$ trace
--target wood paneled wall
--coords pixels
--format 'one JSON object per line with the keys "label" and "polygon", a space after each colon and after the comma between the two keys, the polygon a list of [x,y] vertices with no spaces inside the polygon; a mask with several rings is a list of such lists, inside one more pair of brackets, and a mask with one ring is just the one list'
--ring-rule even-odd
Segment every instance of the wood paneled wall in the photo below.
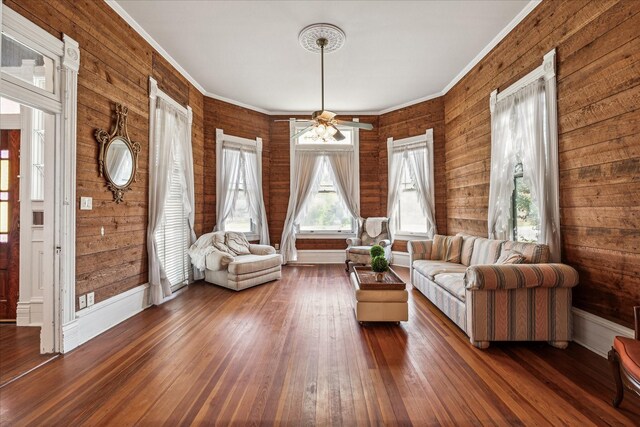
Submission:
{"label": "wood paneled wall", "polygon": [[[428,128],[433,128],[434,146],[434,166],[436,222],[438,234],[446,234],[447,228],[446,186],[445,169],[445,140],[444,117],[444,97],[439,97],[381,115],[379,121],[379,164],[378,175],[382,183],[381,209],[380,214],[386,217],[388,184],[388,164],[387,139],[392,136],[395,140],[424,134]],[[399,251],[407,251],[407,241],[395,241],[393,249]]]}
{"label": "wood paneled wall", "polygon": [[204,177],[204,232],[211,232],[216,224],[216,129],[222,129],[225,134],[249,139],[262,138],[263,145],[262,168],[263,190],[265,205],[268,209],[271,196],[270,185],[270,159],[271,155],[270,126],[271,120],[268,115],[205,96],[204,101],[204,131],[205,135],[204,142],[204,160],[206,165]]}
{"label": "wood paneled wall", "polygon": [[640,2],[632,0],[583,1],[578,0],[543,2],[457,84],[445,96],[446,161],[448,233],[463,231],[486,236],[490,165],[490,126],[489,95],[492,90],[505,88],[540,64],[545,53],[555,47],[557,52],[560,194],[563,261],[579,269],[581,282],[574,292],[574,305],[597,315],[631,326],[633,305],[640,303],[640,219],[638,207],[640,199],[640,53]]}
{"label": "wood paneled wall", "polygon": [[[169,64],[140,36],[104,2],[89,0],[60,0],[52,1],[30,0],[3,0],[5,4],[58,38],[66,33],[80,43],[81,61],[78,77],[77,180],[77,239],[76,294],[80,295],[94,290],[97,302],[147,282],[146,232],[148,209],[148,182],[149,126],[148,76],[152,75],[158,80],[160,88],[184,105],[189,104],[193,110],[193,142],[196,201],[196,230],[201,234],[203,227],[203,176],[204,166],[203,95]],[[96,128],[111,128],[113,105],[116,101],[129,107],[128,126],[130,138],[141,143],[138,180],[126,194],[123,203],[116,205],[97,169],[98,146],[93,134]],[[82,195],[93,197],[93,211],[79,211],[79,199]],[[103,238],[100,232],[102,226],[106,232]]]}

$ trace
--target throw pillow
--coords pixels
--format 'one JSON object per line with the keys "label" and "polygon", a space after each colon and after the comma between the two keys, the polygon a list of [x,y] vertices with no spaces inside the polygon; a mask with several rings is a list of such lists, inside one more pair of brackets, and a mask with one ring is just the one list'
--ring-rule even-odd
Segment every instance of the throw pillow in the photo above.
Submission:
{"label": "throw pillow", "polygon": [[236,255],[245,255],[250,254],[249,243],[245,237],[243,233],[230,232],[225,233],[225,243],[228,248]]}
{"label": "throw pillow", "polygon": [[453,263],[460,263],[461,259],[461,252],[463,239],[462,236],[450,236],[434,235],[431,259],[434,260],[440,260]]}
{"label": "throw pillow", "polygon": [[229,249],[225,243],[225,232],[223,231],[213,232],[212,244],[217,250],[235,257],[237,255],[230,249]]}
{"label": "throw pillow", "polygon": [[523,254],[519,252],[511,250],[505,250],[501,255],[495,263],[496,264],[521,264],[526,260]]}

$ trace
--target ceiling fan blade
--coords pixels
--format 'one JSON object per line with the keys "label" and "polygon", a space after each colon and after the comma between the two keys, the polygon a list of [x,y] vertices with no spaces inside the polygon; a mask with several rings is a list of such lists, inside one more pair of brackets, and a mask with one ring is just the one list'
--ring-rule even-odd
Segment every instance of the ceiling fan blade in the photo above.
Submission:
{"label": "ceiling fan blade", "polygon": [[[297,123],[309,122],[312,122],[312,120],[306,119],[295,119],[293,120]],[[276,122],[289,122],[292,120],[288,119],[277,119],[272,121]]]}
{"label": "ceiling fan blade", "polygon": [[336,123],[340,124],[340,125],[368,130],[372,130],[374,125],[367,123],[354,122],[350,121],[336,120]]}
{"label": "ceiling fan blade", "polygon": [[291,139],[294,139],[301,135],[305,133],[314,126],[312,125],[309,126],[301,130],[292,136]]}
{"label": "ceiling fan blade", "polygon": [[333,136],[333,138],[337,141],[341,141],[345,139],[344,133],[343,135],[338,128],[334,126],[331,126],[336,129],[336,132]]}
{"label": "ceiling fan blade", "polygon": [[312,119],[316,119],[321,121],[328,122],[332,120],[336,115],[337,114],[330,111],[324,110],[322,111],[317,111],[313,112],[312,117]]}

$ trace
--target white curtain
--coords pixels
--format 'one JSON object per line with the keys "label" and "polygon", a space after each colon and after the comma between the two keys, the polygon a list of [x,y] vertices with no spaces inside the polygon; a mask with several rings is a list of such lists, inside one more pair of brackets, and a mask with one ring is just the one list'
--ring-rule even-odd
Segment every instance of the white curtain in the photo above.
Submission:
{"label": "white curtain", "polygon": [[551,125],[550,113],[549,102],[555,102],[555,83],[553,79],[546,80],[541,78],[526,86],[515,93],[497,102],[492,117],[492,144],[489,210],[489,237],[503,239],[512,238],[512,226],[515,219],[511,217],[511,200],[514,188],[514,166],[520,159],[523,169],[523,178],[531,190],[533,200],[539,212],[540,226],[538,242],[549,245],[552,261],[560,262],[560,237],[558,187],[557,135],[553,136],[555,124]]}
{"label": "white curtain", "polygon": [[219,193],[217,196],[216,203],[217,211],[216,213],[217,223],[213,231],[219,231],[224,230],[225,221],[230,217],[236,202],[238,194],[238,189],[236,185],[239,180],[242,169],[241,164],[242,160],[241,151],[236,148],[229,148],[223,147],[222,152],[221,171],[218,175],[222,181]]}
{"label": "white curtain", "polygon": [[337,193],[344,203],[351,215],[356,219],[360,217],[360,201],[358,195],[357,183],[354,176],[355,154],[353,151],[338,151],[334,152],[329,152],[326,157],[333,172],[337,189]]}
{"label": "white curtain", "polygon": [[254,150],[242,150],[241,154],[244,159],[243,163],[246,171],[246,182],[251,218],[257,219],[259,230],[260,244],[268,245],[270,242],[266,211],[264,201],[262,188],[260,184],[260,171],[258,165],[258,152]]}
{"label": "white curtain", "polygon": [[427,234],[430,239],[436,233],[435,210],[433,200],[433,183],[430,178],[431,174],[427,174],[428,169],[434,164],[430,157],[430,151],[425,147],[418,149],[412,149],[407,151],[407,164],[410,169],[410,173],[416,183],[420,204],[426,214],[427,226]]}
{"label": "white curtain", "polygon": [[435,210],[433,198],[433,188],[432,175],[433,160],[426,141],[418,146],[412,144],[405,147],[401,146],[397,147],[390,145],[391,154],[389,168],[389,183],[387,208],[388,210],[387,215],[390,219],[390,228],[393,235],[397,230],[397,221],[394,220],[396,210],[400,197],[400,189],[404,167],[407,167],[412,178],[415,182],[417,187],[419,203],[425,213],[427,224],[427,233],[428,237],[432,237],[436,233]]}
{"label": "white curtain", "polygon": [[183,161],[185,202],[189,215],[192,242],[196,241],[193,227],[194,204],[193,167],[190,134],[187,116],[162,98],[158,98],[156,102],[152,101],[151,105],[155,107],[154,121],[152,129],[153,133],[150,143],[149,212],[147,239],[149,259],[149,278],[151,303],[160,305],[166,296],[171,296],[171,286],[158,254],[156,234],[164,216],[164,209],[171,185],[171,172],[175,158],[182,157]]}
{"label": "white curtain", "polygon": [[297,259],[297,253],[295,245],[296,237],[296,231],[298,227],[298,218],[302,210],[312,191],[313,185],[317,175],[322,154],[315,152],[310,152],[300,151],[296,153],[293,168],[293,174],[292,187],[289,201],[288,208],[281,239],[281,253],[283,258],[283,262],[294,261]]}

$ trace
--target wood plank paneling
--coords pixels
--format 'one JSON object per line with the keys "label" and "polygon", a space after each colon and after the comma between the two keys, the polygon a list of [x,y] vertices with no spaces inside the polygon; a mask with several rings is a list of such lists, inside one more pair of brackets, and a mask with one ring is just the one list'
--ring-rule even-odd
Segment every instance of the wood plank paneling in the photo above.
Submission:
{"label": "wood plank paneling", "polygon": [[[565,350],[558,350],[545,343],[497,342],[484,352],[473,347],[465,333],[409,284],[409,320],[400,324],[358,324],[352,309],[353,290],[342,265],[284,266],[282,280],[238,293],[202,282],[189,286],[183,294],[161,306],[145,310],[75,350],[3,388],[0,393],[3,421],[5,425],[281,425],[285,426],[314,425],[388,425],[417,426],[517,425],[532,426],[561,425],[635,425],[640,417],[640,399],[628,391],[619,410],[610,405],[615,388],[607,360],[574,343]],[[408,268],[395,269],[407,281]]]}
{"label": "wood plank paneling", "polygon": [[446,143],[445,152],[447,187],[447,226],[450,234],[462,231],[485,236],[487,232],[487,212],[490,165],[489,93],[496,88],[503,89],[540,64],[543,54],[555,46],[557,50],[560,192],[563,261],[580,270],[581,282],[574,292],[574,304],[585,310],[628,326],[632,324],[632,305],[640,303],[637,255],[640,251],[639,245],[637,205],[640,198],[640,152],[638,141],[640,118],[640,58],[638,54],[640,43],[640,2],[632,0],[612,0],[597,2],[564,0],[543,2],[506,37],[459,82],[444,97]]}
{"label": "wood plank paneling", "polygon": [[[193,110],[193,143],[196,204],[196,233],[202,233],[204,221],[203,185],[204,169],[203,95],[194,87],[104,2],[88,0],[59,0],[47,2],[36,0],[2,0],[5,4],[60,39],[63,32],[78,41],[81,49],[81,61],[78,77],[77,188],[76,291],[78,295],[93,291],[98,302],[147,282],[146,230],[148,211],[148,162],[149,136],[148,78],[151,74],[159,83],[159,87],[183,105],[190,105]],[[113,202],[112,195],[98,175],[97,165],[98,147],[93,135],[96,128],[110,129],[113,105],[117,102],[129,107],[128,128],[130,137],[141,144],[138,179],[126,195],[123,203],[118,205]],[[93,197],[93,211],[80,211],[78,201],[81,196]],[[102,226],[106,235],[99,234]]]}
{"label": "wood plank paneling", "polygon": [[204,207],[203,233],[211,232],[216,224],[216,129],[222,129],[225,134],[249,139],[262,138],[263,147],[262,162],[263,195],[268,218],[271,195],[270,186],[270,164],[271,150],[270,127],[271,121],[269,115],[204,96],[204,147],[203,158],[205,166],[203,195]]}
{"label": "wood plank paneling", "polygon": [[[444,97],[439,97],[387,113],[380,116],[379,143],[379,164],[377,173],[380,177],[381,182],[380,215],[387,216],[388,170],[387,138],[392,137],[396,140],[423,134],[429,129],[433,128],[434,146],[435,213],[437,230],[439,234],[447,234],[447,220],[445,155]],[[406,241],[395,241],[393,249],[397,251],[406,251],[407,245]]]}

